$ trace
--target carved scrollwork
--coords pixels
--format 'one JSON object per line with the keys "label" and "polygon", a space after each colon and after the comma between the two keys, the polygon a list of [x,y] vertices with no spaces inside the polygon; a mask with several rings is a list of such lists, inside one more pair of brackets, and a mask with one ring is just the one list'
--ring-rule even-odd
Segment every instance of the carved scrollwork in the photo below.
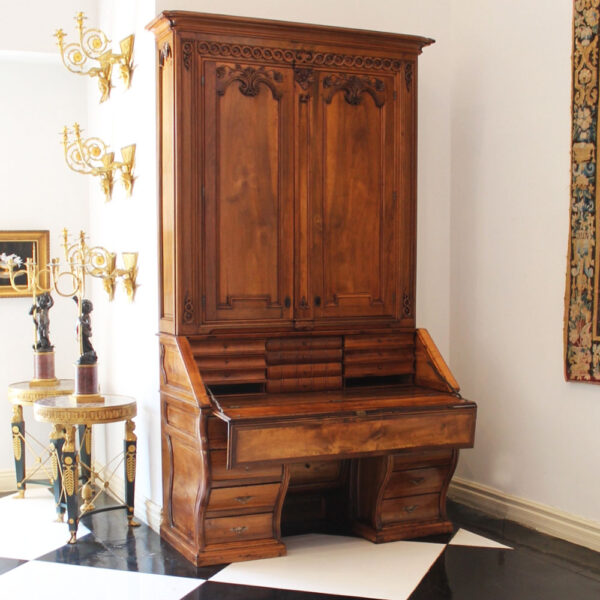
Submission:
{"label": "carved scrollwork", "polygon": [[310,65],[315,66],[337,66],[381,71],[400,72],[403,62],[394,58],[346,54],[339,54],[331,52],[316,52],[309,50],[299,50],[247,45],[223,42],[205,41],[199,41],[195,44],[198,54],[219,57],[241,59],[254,59],[267,62],[300,66]]}
{"label": "carved scrollwork", "polygon": [[171,48],[168,42],[165,42],[160,50],[159,55],[159,65],[160,67],[164,66],[165,62],[172,56],[171,52]]}
{"label": "carved scrollwork", "polygon": [[311,96],[309,90],[313,85],[315,80],[313,70],[309,68],[297,68],[294,73],[294,77],[296,82],[305,93],[300,94],[299,98],[300,102],[308,102]]}
{"label": "carved scrollwork", "polygon": [[403,296],[403,316],[406,318],[410,318],[412,315],[412,303],[410,295],[408,293],[404,293]]}
{"label": "carved scrollwork", "polygon": [[194,46],[194,42],[190,40],[183,42],[182,50],[183,54],[183,63],[186,70],[190,70],[192,59]]}
{"label": "carved scrollwork", "polygon": [[335,74],[327,75],[323,80],[323,88],[329,92],[324,94],[325,102],[330,103],[334,95],[339,91],[343,91],[345,101],[351,105],[357,105],[361,104],[364,93],[368,93],[373,99],[377,107],[383,106],[385,99],[385,88],[384,84],[381,80],[367,76],[361,77],[355,75]]}
{"label": "carved scrollwork", "polygon": [[183,319],[184,323],[189,323],[193,321],[194,313],[194,305],[188,293],[185,294],[184,302]]}
{"label": "carved scrollwork", "polygon": [[271,90],[274,99],[279,100],[282,95],[276,84],[283,82],[283,75],[278,71],[272,70],[268,70],[263,67],[255,68],[248,66],[243,67],[237,63],[234,67],[227,65],[222,65],[216,69],[217,83],[217,94],[224,95],[226,89],[231,83],[235,81],[239,82],[239,89],[242,94],[246,96],[253,97],[259,95],[261,83],[265,85]]}
{"label": "carved scrollwork", "polygon": [[404,71],[406,88],[410,93],[412,81],[413,75],[413,67],[412,63],[407,62],[405,65],[405,73]]}

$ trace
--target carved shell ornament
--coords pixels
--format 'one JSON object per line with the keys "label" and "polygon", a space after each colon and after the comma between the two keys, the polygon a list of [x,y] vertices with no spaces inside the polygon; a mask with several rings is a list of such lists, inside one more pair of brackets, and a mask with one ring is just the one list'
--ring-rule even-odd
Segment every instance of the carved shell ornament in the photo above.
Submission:
{"label": "carved shell ornament", "polygon": [[334,74],[326,76],[323,80],[323,88],[331,92],[325,95],[325,102],[330,103],[334,95],[339,91],[343,91],[346,102],[351,105],[357,105],[361,104],[364,94],[367,93],[372,97],[377,107],[383,106],[385,99],[385,87],[383,82],[379,79],[366,76],[360,77],[355,75]]}
{"label": "carved shell ornament", "polygon": [[271,90],[274,99],[279,100],[282,94],[275,84],[283,82],[283,75],[278,71],[272,70],[268,70],[262,67],[256,69],[252,67],[243,67],[237,64],[233,67],[226,65],[220,66],[216,69],[217,83],[217,93],[222,96],[229,85],[235,81],[239,82],[239,89],[242,94],[246,96],[253,97],[259,95],[261,83],[265,85]]}

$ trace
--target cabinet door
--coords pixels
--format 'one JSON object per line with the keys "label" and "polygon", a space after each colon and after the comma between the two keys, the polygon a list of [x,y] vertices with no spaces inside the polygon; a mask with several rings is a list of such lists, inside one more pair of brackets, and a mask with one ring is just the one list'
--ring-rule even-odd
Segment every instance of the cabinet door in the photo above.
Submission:
{"label": "cabinet door", "polygon": [[205,130],[204,193],[204,290],[205,316],[207,321],[260,321],[287,320],[291,319],[293,286],[293,81],[290,69],[247,64],[206,61],[204,65],[204,113],[203,126]]}
{"label": "cabinet door", "polygon": [[311,282],[315,318],[372,317],[396,318],[396,289],[398,285],[398,245],[395,182],[395,136],[394,77],[324,71],[317,75],[317,94],[312,111],[311,210]]}

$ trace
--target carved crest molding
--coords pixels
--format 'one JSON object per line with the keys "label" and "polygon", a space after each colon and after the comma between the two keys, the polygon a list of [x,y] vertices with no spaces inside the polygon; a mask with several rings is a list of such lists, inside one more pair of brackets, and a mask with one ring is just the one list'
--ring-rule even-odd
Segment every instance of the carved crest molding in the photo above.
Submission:
{"label": "carved crest molding", "polygon": [[183,61],[186,69],[190,69],[194,44],[196,53],[203,56],[211,56],[229,59],[253,59],[273,63],[294,66],[338,66],[392,72],[401,72],[404,62],[395,58],[325,52],[317,52],[301,49],[289,49],[272,47],[258,46],[224,42],[183,40]]}

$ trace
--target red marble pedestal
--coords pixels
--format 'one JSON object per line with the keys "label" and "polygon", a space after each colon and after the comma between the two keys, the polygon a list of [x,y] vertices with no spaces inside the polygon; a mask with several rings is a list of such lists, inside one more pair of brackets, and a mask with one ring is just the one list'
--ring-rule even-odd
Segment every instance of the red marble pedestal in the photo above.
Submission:
{"label": "red marble pedestal", "polygon": [[55,376],[55,358],[54,351],[48,352],[34,352],[34,376],[31,382],[32,386],[38,383],[45,386],[58,381]]}
{"label": "red marble pedestal", "polygon": [[85,365],[75,364],[75,384],[74,395],[78,402],[84,402],[86,401],[97,402],[103,398],[98,394],[97,364]]}

